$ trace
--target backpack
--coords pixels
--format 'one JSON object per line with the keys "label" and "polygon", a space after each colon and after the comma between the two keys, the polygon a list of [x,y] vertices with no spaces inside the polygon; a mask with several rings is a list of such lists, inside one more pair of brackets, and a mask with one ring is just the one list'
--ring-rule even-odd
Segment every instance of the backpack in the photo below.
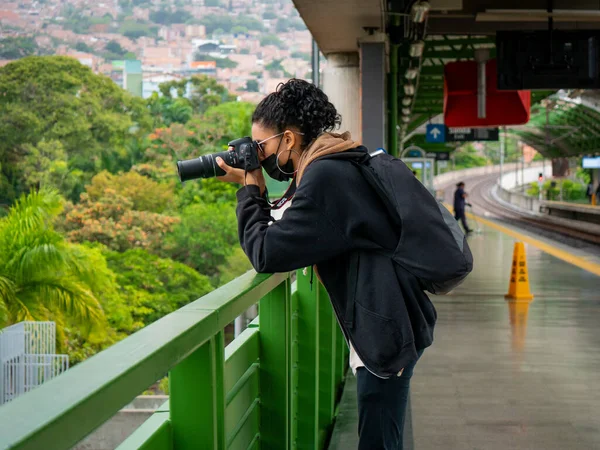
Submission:
{"label": "backpack", "polygon": [[442,203],[436,200],[423,184],[414,175],[404,162],[380,150],[371,154],[358,151],[349,151],[326,156],[322,159],[348,159],[357,167],[385,204],[392,220],[401,230],[400,239],[393,253],[389,254],[393,261],[412,274],[419,280],[423,289],[433,294],[446,294],[459,285],[473,269],[473,258],[465,236],[454,217]]}

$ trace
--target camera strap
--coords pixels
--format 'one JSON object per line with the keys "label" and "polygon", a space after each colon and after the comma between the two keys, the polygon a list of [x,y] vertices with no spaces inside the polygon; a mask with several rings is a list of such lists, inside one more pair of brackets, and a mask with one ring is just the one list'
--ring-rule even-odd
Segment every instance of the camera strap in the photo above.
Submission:
{"label": "camera strap", "polygon": [[270,204],[272,210],[277,210],[283,207],[286,203],[292,199],[295,194],[296,190],[296,180],[294,176],[290,185],[283,196],[281,198]]}

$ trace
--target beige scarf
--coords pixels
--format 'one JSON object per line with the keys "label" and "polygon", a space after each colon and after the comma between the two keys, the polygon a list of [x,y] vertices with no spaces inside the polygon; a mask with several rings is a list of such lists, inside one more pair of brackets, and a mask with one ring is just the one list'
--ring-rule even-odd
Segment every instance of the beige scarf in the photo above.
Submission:
{"label": "beige scarf", "polygon": [[305,170],[315,160],[326,155],[342,152],[356,147],[361,144],[352,140],[351,137],[350,132],[347,131],[341,134],[327,132],[320,135],[300,156],[296,177],[296,183],[299,185]]}

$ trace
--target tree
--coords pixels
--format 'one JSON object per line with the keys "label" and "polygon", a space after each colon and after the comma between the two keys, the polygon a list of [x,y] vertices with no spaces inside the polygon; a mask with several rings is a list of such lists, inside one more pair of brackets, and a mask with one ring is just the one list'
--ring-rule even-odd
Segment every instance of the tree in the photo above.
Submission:
{"label": "tree", "polygon": [[7,37],[0,40],[0,59],[18,59],[35,54],[38,50],[38,46],[33,37]]}
{"label": "tree", "polygon": [[215,57],[209,56],[199,52],[194,54],[194,61],[216,61],[217,68],[234,68],[238,66],[238,62],[234,61],[227,57]]}
{"label": "tree", "polygon": [[105,281],[96,277],[95,269],[86,258],[86,252],[83,247],[68,244],[61,235],[52,228],[52,220],[61,212],[61,201],[57,193],[50,191],[40,191],[21,196],[10,210],[8,215],[0,220],[0,318],[0,323],[6,325],[24,320],[54,320],[62,316],[74,319],[79,323],[90,326],[103,323],[104,315],[96,294],[102,290]]}
{"label": "tree", "polygon": [[239,26],[232,27],[231,32],[233,34],[244,34],[244,35],[248,34],[248,30],[246,27],[238,25]]}
{"label": "tree", "polygon": [[[131,139],[148,134],[151,124],[150,115],[146,108],[144,100],[133,96],[121,89],[107,77],[97,75],[73,58],[59,56],[45,57],[30,56],[16,61],[0,68],[0,109],[3,113],[0,127],[0,203],[10,203],[21,194],[29,190],[22,163],[23,158],[42,141],[48,142],[59,141],[66,154],[68,171],[81,171],[86,177],[84,181],[89,180],[94,173],[103,169],[114,171],[130,169],[132,162],[126,148]],[[75,193],[75,198],[79,196],[80,191]]]}
{"label": "tree", "polygon": [[472,144],[466,144],[456,150],[454,154],[455,168],[468,168],[473,167],[484,166],[488,164],[488,162],[486,158],[480,155]]}
{"label": "tree", "polygon": [[236,18],[229,15],[205,15],[199,22],[206,27],[206,31],[207,35],[217,34],[217,30],[221,30],[221,34],[231,32],[232,28],[238,26],[242,26],[251,31],[263,31],[264,28],[261,20],[245,15],[238,15]]}
{"label": "tree", "polygon": [[174,99],[173,93],[175,92],[178,97],[183,97],[186,93],[188,89],[191,91],[190,100],[194,113],[201,114],[205,112],[208,108],[233,99],[234,97],[228,93],[227,89],[218,83],[214,78],[204,75],[200,75],[178,81],[173,81],[162,83],[159,87],[161,93],[165,98]]}
{"label": "tree", "polygon": [[216,7],[220,6],[220,0],[205,0],[205,6],[210,7]]}
{"label": "tree", "polygon": [[160,10],[151,12],[149,17],[151,21],[163,25],[182,24],[194,18],[187,10],[178,9],[170,11],[164,8]]}
{"label": "tree", "polygon": [[105,250],[104,254],[107,260],[109,268],[116,274],[116,280],[122,288],[122,294],[125,303],[130,311],[136,328],[145,326],[208,293],[213,289],[208,278],[202,275],[185,265],[169,259],[164,259],[140,249],[135,249],[121,253]]}
{"label": "tree", "polygon": [[118,194],[114,189],[106,188],[99,198],[92,200],[87,193],[81,194],[81,202],[76,205],[69,203],[65,206],[65,213],[64,221],[61,225],[71,242],[98,242],[113,250],[122,252],[134,248],[140,248],[158,252],[164,245],[164,238],[172,230],[174,225],[180,222],[178,218],[162,214],[133,209],[133,200]]}
{"label": "tree", "polygon": [[139,174],[135,172],[127,172],[116,175],[104,171],[94,176],[90,185],[86,186],[86,191],[90,202],[94,202],[101,201],[106,194],[106,190],[112,190],[118,195],[130,201],[134,210],[160,213],[164,212],[173,201],[174,196],[173,185],[165,183],[159,183]]}
{"label": "tree", "polygon": [[76,43],[75,49],[78,51],[88,53],[92,53],[94,52],[93,48],[92,48],[87,44],[84,42],[80,41]]}
{"label": "tree", "polygon": [[23,176],[27,185],[33,187],[37,190],[44,188],[56,189],[62,194],[68,197],[72,197],[83,189],[84,177],[82,170],[69,170],[67,156],[63,146],[58,140],[52,140],[48,141],[42,140],[37,145],[27,144],[23,145],[24,153],[24,157],[20,166],[23,172]]}
{"label": "tree", "polygon": [[241,247],[238,245],[228,257],[225,263],[218,268],[219,274],[219,285],[225,284],[244,274],[253,268],[247,256]]}
{"label": "tree", "polygon": [[209,277],[218,278],[218,266],[225,264],[235,245],[238,241],[237,234],[237,223],[233,204],[192,204],[184,210],[181,217],[181,221],[165,239],[165,255],[186,264],[201,273]]}
{"label": "tree", "polygon": [[189,141],[199,147],[204,146],[211,147],[222,150],[227,148],[228,142],[234,139],[245,136],[250,136],[251,132],[251,118],[256,105],[246,102],[227,102],[209,108],[201,117],[193,119],[187,124],[187,128],[192,132]]}
{"label": "tree", "polygon": [[109,52],[119,55],[125,55],[127,52],[127,50],[123,49],[119,43],[117,41],[111,40],[105,45],[105,49]]}
{"label": "tree", "polygon": [[257,80],[247,80],[245,90],[249,92],[259,92],[259,85]]}
{"label": "tree", "polygon": [[265,35],[261,37],[260,41],[260,45],[263,46],[273,45],[279,48],[284,48],[285,46],[278,36],[274,35]]}

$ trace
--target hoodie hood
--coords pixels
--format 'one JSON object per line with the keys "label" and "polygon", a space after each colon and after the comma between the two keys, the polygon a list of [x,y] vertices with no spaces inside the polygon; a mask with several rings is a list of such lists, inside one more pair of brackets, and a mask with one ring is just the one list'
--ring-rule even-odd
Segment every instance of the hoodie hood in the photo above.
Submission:
{"label": "hoodie hood", "polygon": [[327,132],[322,134],[313,141],[300,157],[297,171],[296,180],[297,185],[299,185],[305,170],[312,162],[321,157],[332,154],[343,152],[361,145],[359,143],[352,140],[350,132],[347,131],[341,134]]}

